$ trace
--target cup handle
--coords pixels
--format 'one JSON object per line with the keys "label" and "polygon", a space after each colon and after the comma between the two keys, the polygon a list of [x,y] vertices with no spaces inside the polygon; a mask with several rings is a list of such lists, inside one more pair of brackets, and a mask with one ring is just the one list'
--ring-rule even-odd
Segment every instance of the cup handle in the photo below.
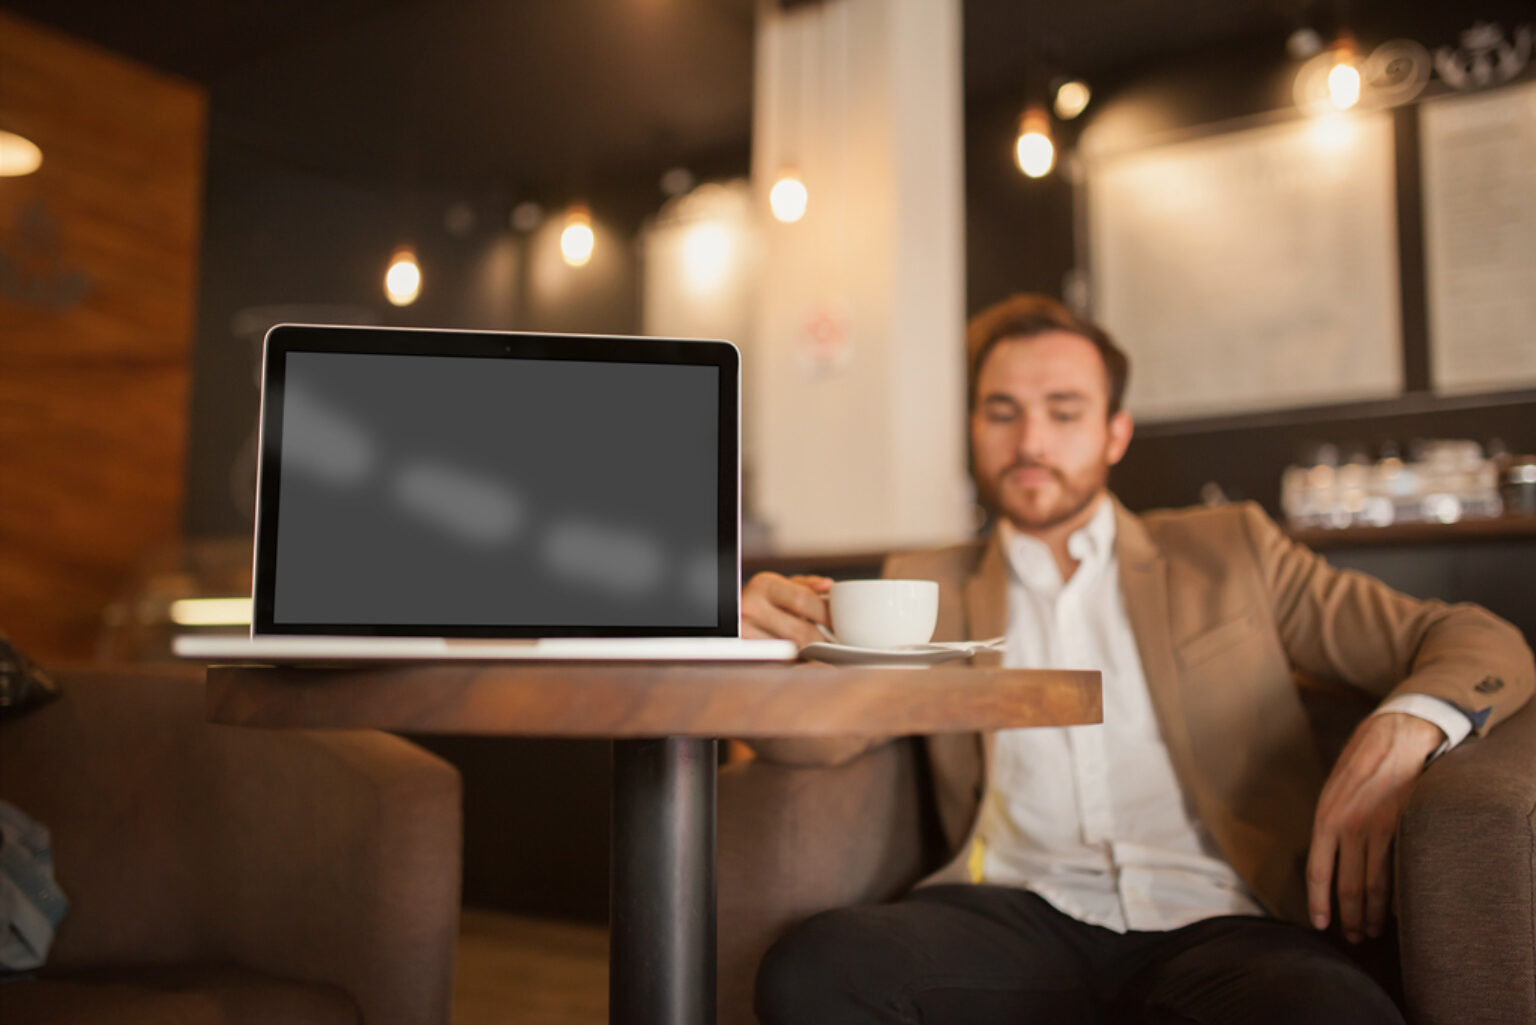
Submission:
{"label": "cup handle", "polygon": [[839,643],[831,630],[824,625],[818,623],[814,624],[818,630],[828,642],[835,644]]}

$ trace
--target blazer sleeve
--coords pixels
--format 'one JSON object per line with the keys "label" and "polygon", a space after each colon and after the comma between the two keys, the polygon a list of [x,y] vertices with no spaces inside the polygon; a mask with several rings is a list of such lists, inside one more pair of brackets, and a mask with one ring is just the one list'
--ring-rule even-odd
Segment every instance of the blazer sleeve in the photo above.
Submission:
{"label": "blazer sleeve", "polygon": [[1245,530],[1258,559],[1283,645],[1293,666],[1314,677],[1340,681],[1382,698],[1406,694],[1424,694],[1447,700],[1465,713],[1479,736],[1523,706],[1536,688],[1536,663],[1519,629],[1477,605],[1413,599],[1366,575],[1330,566],[1324,559],[1288,537],[1256,504],[1243,508]]}

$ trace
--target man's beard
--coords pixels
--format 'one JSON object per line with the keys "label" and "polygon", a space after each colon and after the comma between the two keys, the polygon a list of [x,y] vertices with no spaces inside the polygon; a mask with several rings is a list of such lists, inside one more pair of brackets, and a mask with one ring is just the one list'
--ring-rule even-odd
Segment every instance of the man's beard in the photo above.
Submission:
{"label": "man's beard", "polygon": [[[987,504],[996,514],[1007,518],[1022,531],[1039,532],[1050,530],[1077,517],[1099,497],[1107,484],[1108,467],[1101,467],[1097,473],[1090,471],[1075,481],[1055,467],[1034,461],[1018,460],[999,472],[993,480],[982,484],[982,492]],[[1056,504],[1042,515],[1032,517],[1021,510],[1009,508],[1003,501],[1004,479],[1016,469],[1037,468],[1045,470],[1054,477],[1058,485],[1060,498]]]}

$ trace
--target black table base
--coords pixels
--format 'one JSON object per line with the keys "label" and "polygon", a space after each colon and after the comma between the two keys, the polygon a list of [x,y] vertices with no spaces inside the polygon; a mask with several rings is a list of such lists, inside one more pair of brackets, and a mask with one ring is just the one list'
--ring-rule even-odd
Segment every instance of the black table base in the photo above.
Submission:
{"label": "black table base", "polygon": [[674,738],[615,741],[613,747],[609,1020],[616,1025],[713,1025],[716,1019],[716,807],[718,741],[714,739]]}

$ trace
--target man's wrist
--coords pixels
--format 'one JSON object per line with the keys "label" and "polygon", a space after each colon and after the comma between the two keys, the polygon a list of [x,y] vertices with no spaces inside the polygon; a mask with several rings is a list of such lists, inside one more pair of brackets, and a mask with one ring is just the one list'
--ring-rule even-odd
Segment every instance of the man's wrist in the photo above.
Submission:
{"label": "man's wrist", "polygon": [[1433,746],[1437,746],[1449,738],[1441,727],[1426,719],[1408,712],[1390,711],[1384,715],[1393,716],[1398,720],[1398,727],[1416,737],[1422,738]]}
{"label": "man's wrist", "polygon": [[1388,711],[1376,713],[1373,717],[1385,720],[1384,724],[1393,731],[1392,742],[1393,747],[1421,762],[1426,763],[1448,746],[1448,739],[1444,731],[1432,722],[1408,712]]}
{"label": "man's wrist", "polygon": [[1426,756],[1430,761],[1460,744],[1472,731],[1472,723],[1459,707],[1441,698],[1421,693],[1407,693],[1393,696],[1382,703],[1373,714],[1377,716],[1399,712],[1436,726],[1440,738],[1437,745]]}

